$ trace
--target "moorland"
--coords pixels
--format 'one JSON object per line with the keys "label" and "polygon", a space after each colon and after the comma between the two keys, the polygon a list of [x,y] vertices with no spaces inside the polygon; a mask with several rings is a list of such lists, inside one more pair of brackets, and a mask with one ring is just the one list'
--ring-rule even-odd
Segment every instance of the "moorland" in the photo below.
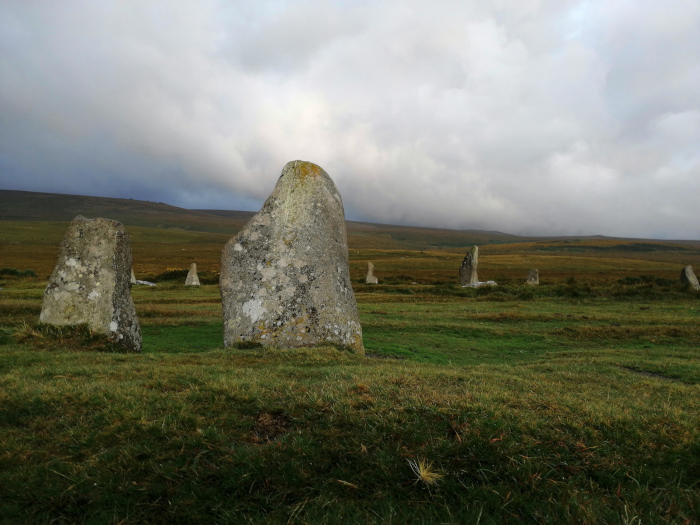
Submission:
{"label": "moorland", "polygon": [[[0,191],[0,521],[10,523],[669,523],[700,523],[700,294],[678,284],[683,265],[700,266],[700,241],[667,241],[597,237],[525,238],[494,232],[445,230],[347,222],[351,272],[368,356],[361,357],[329,347],[294,349],[223,349],[218,269],[222,245],[245,224],[251,212],[188,210],[142,201]],[[131,232],[135,275],[158,286],[131,288],[144,337],[143,354],[120,353],[82,327],[57,329],[37,324],[42,295],[68,221],[76,215],[114,217]],[[479,277],[499,282],[496,288],[463,289],[457,286],[457,268],[470,245],[480,245]],[[185,289],[183,278],[191,262],[197,262],[203,286]],[[380,285],[365,285],[366,261],[373,261]],[[541,284],[531,288],[523,283],[528,269],[539,268]]]}

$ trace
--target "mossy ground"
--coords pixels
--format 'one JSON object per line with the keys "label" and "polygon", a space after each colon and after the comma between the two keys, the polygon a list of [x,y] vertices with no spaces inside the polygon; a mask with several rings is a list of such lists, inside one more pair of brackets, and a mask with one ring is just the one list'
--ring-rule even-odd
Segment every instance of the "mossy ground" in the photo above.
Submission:
{"label": "mossy ground", "polygon": [[[89,334],[21,340],[22,331],[36,329],[44,283],[41,279],[6,279],[0,302],[0,513],[6,523],[385,523],[697,523],[700,515],[700,298],[668,277],[625,280],[613,267],[611,278],[600,278],[610,260],[533,288],[523,286],[515,274],[492,290],[464,290],[448,282],[452,254],[371,252],[389,285],[355,285],[368,357],[362,358],[328,347],[292,350],[248,349],[222,350],[221,301],[217,285],[186,288],[176,280],[132,289],[145,341],[142,355],[112,353],[96,348],[86,351]],[[631,260],[637,275],[652,275],[669,262]],[[356,254],[353,279],[360,279],[364,254]]]}

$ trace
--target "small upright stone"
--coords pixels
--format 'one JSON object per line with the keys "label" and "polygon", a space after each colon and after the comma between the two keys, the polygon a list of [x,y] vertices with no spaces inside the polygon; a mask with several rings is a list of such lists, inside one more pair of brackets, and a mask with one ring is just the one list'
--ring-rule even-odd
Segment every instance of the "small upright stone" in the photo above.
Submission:
{"label": "small upright stone", "polygon": [[185,282],[185,286],[200,286],[200,282],[198,278],[197,269],[196,263],[192,263]]}
{"label": "small upright stone", "polygon": [[88,219],[78,215],[71,223],[60,246],[58,261],[44,293],[40,322],[55,325],[75,325],[85,323],[95,332],[107,335],[130,351],[140,352],[142,343],[140,328],[130,290],[130,274],[132,259],[129,234],[120,222],[102,218]]}
{"label": "small upright stone", "polygon": [[528,273],[527,277],[526,284],[531,285],[539,285],[539,279],[538,270],[536,269],[531,269]]}
{"label": "small upright stone", "polygon": [[136,280],[134,272],[132,267],[131,271],[130,280],[130,284],[132,285],[137,284],[137,280]]}
{"label": "small upright stone", "polygon": [[295,347],[332,344],[348,348],[358,353],[364,354],[361,328],[349,272],[347,238],[342,200],[333,182],[323,169],[309,162],[293,161],[285,166],[274,190],[261,209],[225,247],[222,254],[220,279],[224,324],[224,343],[227,348],[239,343],[249,342],[276,347]]}
{"label": "small upright stone", "polygon": [[687,265],[681,272],[680,280],[681,284],[688,285],[694,290],[700,290],[700,284],[695,274],[691,265]]}
{"label": "small upright stone", "polygon": [[372,262],[368,262],[367,269],[366,280],[366,284],[378,284],[378,280],[376,276],[374,274],[374,266]]}
{"label": "small upright stone", "polygon": [[464,258],[459,271],[459,278],[461,287],[470,286],[479,286],[479,281],[477,272],[478,260],[478,247],[474,245]]}

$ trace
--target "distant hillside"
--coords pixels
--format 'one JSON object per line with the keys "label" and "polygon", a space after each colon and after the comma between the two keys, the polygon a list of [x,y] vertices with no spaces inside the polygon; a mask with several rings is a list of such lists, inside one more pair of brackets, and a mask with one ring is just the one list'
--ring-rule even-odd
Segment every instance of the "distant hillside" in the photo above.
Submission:
{"label": "distant hillside", "polygon": [[[165,204],[139,200],[6,190],[0,190],[0,221],[69,221],[79,214],[88,217],[105,217],[117,220],[128,226],[135,226],[155,228],[177,228],[182,230],[233,234],[240,230],[255,213],[250,211],[220,210],[189,210]],[[350,248],[403,249],[415,250],[436,249],[462,249],[473,244],[495,244],[507,242],[521,242],[529,239],[503,233],[472,230],[466,231],[379,224],[362,222],[347,221]]]}
{"label": "distant hillside", "polygon": [[[5,190],[0,190],[0,221],[39,221],[68,222],[78,215],[89,217],[105,217],[117,220],[128,226],[164,229],[178,229],[193,232],[203,232],[232,235],[238,232],[256,212],[249,211],[221,210],[189,210],[165,204],[138,200]],[[638,239],[631,240],[608,238],[600,236],[580,237],[523,237],[495,231],[467,230],[455,230],[346,221],[350,249],[437,250],[461,251],[474,244],[481,246],[536,242],[537,246],[523,246],[524,250],[555,252],[587,251],[589,245],[593,251],[620,250],[619,242],[625,243],[624,252],[641,252],[670,250],[698,249],[700,241],[654,241],[654,244],[642,245],[645,241]]]}
{"label": "distant hillside", "polygon": [[104,217],[117,220],[128,226],[138,226],[156,228],[177,228],[185,230],[218,233],[235,233],[249,220],[223,217],[194,210],[189,210],[165,204],[138,200],[46,193],[6,190],[0,190],[0,221],[70,221],[79,214],[89,218]]}

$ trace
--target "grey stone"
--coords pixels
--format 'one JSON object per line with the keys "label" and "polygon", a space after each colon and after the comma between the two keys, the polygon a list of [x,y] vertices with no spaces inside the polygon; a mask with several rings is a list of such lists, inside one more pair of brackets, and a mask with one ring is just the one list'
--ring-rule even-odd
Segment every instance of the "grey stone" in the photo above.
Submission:
{"label": "grey stone", "polygon": [[367,269],[366,280],[366,284],[378,284],[378,280],[376,276],[374,274],[374,266],[372,262],[368,262]]}
{"label": "grey stone", "polygon": [[40,321],[51,325],[75,325],[85,323],[95,332],[107,335],[130,351],[140,352],[142,342],[140,328],[130,290],[130,274],[132,259],[129,234],[120,222],[102,218],[88,219],[78,215],[71,223],[60,246],[58,261],[44,293]]}
{"label": "grey stone", "polygon": [[132,284],[133,285],[137,283],[133,269],[132,267],[131,271],[130,280],[130,284]]}
{"label": "grey stone", "polygon": [[531,269],[528,273],[526,284],[531,285],[539,285],[539,279],[538,270],[536,269]]}
{"label": "grey stone", "polygon": [[478,285],[479,281],[477,272],[478,260],[478,247],[474,245],[466,255],[460,267],[459,274],[459,279],[461,287]]}
{"label": "grey stone", "polygon": [[275,188],[261,209],[225,247],[222,255],[220,281],[224,322],[224,343],[227,348],[239,343],[251,342],[274,347],[294,347],[330,344],[345,347],[359,353],[364,353],[360,323],[349,274],[347,239],[342,200],[332,180],[318,165],[302,161],[292,161],[285,166]]}
{"label": "grey stone", "polygon": [[682,270],[680,278],[680,282],[685,285],[689,285],[693,290],[700,290],[700,284],[695,274],[691,265],[688,265]]}
{"label": "grey stone", "polygon": [[198,278],[197,269],[196,263],[192,263],[190,269],[186,278],[185,285],[188,286],[200,286],[200,282]]}
{"label": "grey stone", "polygon": [[143,280],[136,280],[135,283],[137,285],[141,285],[153,287],[157,286],[155,283]]}

